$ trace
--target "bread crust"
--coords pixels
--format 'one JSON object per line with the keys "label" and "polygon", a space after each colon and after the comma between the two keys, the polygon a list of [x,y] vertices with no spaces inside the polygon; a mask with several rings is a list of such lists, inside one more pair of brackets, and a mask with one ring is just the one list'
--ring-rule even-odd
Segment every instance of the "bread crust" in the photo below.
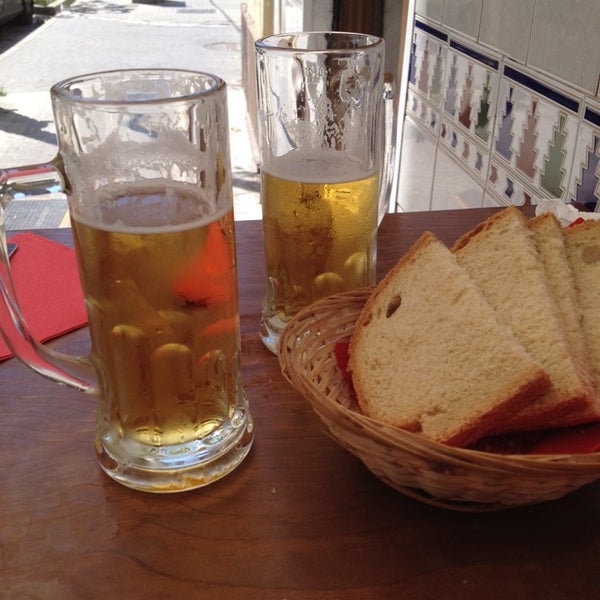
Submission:
{"label": "bread crust", "polygon": [[[556,301],[549,287],[542,260],[539,254],[526,217],[515,207],[509,207],[497,213],[457,240],[452,249],[459,261],[468,271],[502,319],[509,324],[525,348],[546,368],[553,382],[552,389],[511,419],[501,433],[545,428],[549,422],[566,424],[575,411],[583,410],[591,405],[593,392],[581,377],[564,332],[564,327]],[[528,295],[537,300],[528,302]]]}
{"label": "bread crust", "polygon": [[[485,436],[574,425],[600,420],[600,245],[600,221],[589,221],[565,230],[551,213],[528,220],[515,206],[499,212],[459,238],[449,251],[431,232],[425,232],[378,284],[360,312],[349,347],[349,366],[361,411],[379,420],[449,445],[466,446]],[[475,326],[475,332],[484,338],[479,302],[488,308],[495,323],[509,330],[521,352],[520,380],[505,381],[486,372],[476,354],[483,340],[473,338],[470,350],[462,333],[454,341],[440,323],[443,315],[461,332]],[[485,397],[466,394],[453,400],[463,411],[447,430],[439,426],[448,413],[445,401],[449,386],[458,388],[470,377],[488,382]],[[479,320],[473,325],[462,316],[460,304],[454,303],[454,293]],[[431,354],[431,370],[422,350],[437,341],[445,351]],[[500,296],[510,298],[506,305],[498,305],[487,285],[500,285]],[[465,363],[473,364],[473,373],[468,373],[449,357],[457,352]],[[455,263],[448,263],[443,253],[427,262],[431,249],[443,247]],[[480,295],[474,300],[473,293],[456,272],[457,267]],[[552,356],[540,355],[540,345],[547,344]],[[530,288],[533,305],[522,307]],[[498,363],[498,370],[512,353],[513,347]],[[448,280],[455,277],[462,281],[455,289]],[[421,354],[412,362],[410,350]],[[471,411],[470,403],[483,409]],[[430,333],[438,328],[438,338]],[[528,335],[538,341],[532,345]],[[476,382],[473,389],[482,393]],[[518,313],[515,322],[511,310]],[[504,252],[504,246],[515,248]]]}
{"label": "bread crust", "polygon": [[[442,443],[465,447],[488,433],[513,414],[533,401],[550,386],[548,375],[520,346],[508,328],[498,322],[493,310],[447,248],[430,232],[425,232],[379,283],[365,304],[357,321],[349,349],[349,368],[361,410],[366,414],[408,431],[416,432]],[[435,379],[436,366],[425,363],[428,357],[435,357],[440,375],[439,387],[431,386],[429,379]],[[457,304],[449,305],[448,293],[459,299]],[[495,344],[499,344],[504,354],[495,356]],[[498,380],[488,385],[493,373],[499,373]],[[422,321],[421,327],[412,327],[414,318]],[[445,318],[449,324],[445,329],[440,322]],[[488,355],[477,356],[484,348]],[[414,335],[411,341],[403,336]],[[419,306],[422,299],[427,306]]]}
{"label": "bread crust", "polygon": [[600,420],[600,398],[598,397],[588,353],[586,347],[585,335],[582,323],[583,317],[579,303],[572,263],[568,256],[565,237],[569,229],[565,230],[553,213],[547,212],[530,219],[527,225],[534,233],[538,251],[544,263],[550,288],[555,296],[565,329],[565,333],[575,365],[583,386],[582,400],[586,402],[586,406],[567,412],[558,419],[548,420],[547,427],[572,426]]}
{"label": "bread crust", "polygon": [[597,306],[600,306],[598,293],[600,289],[599,279],[600,275],[600,221],[588,220],[574,226],[562,229],[567,257],[572,268],[573,272],[575,291],[581,315],[581,321],[585,347],[590,365],[595,395],[595,400],[592,406],[572,415],[573,424],[600,421],[600,336]]}

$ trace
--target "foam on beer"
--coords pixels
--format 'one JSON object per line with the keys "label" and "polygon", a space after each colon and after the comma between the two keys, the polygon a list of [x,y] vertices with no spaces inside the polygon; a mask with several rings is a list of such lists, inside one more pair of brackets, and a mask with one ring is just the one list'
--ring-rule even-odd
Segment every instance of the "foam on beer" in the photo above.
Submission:
{"label": "foam on beer", "polygon": [[314,150],[294,150],[280,156],[272,156],[264,163],[263,170],[274,176],[292,181],[310,183],[340,183],[369,177],[377,172],[374,164],[368,169],[361,165],[359,161],[354,160],[345,153],[343,154],[337,151],[325,149],[316,149]]}
{"label": "foam on beer", "polygon": [[77,204],[77,212],[71,216],[76,220],[91,227],[113,232],[144,234],[183,231],[210,224],[226,215],[232,208],[232,195],[224,186],[216,202],[210,200],[211,192],[199,186],[176,184],[162,180],[150,180],[145,182],[138,182],[129,189],[123,186],[107,186],[96,192],[96,199],[92,202],[83,201]]}

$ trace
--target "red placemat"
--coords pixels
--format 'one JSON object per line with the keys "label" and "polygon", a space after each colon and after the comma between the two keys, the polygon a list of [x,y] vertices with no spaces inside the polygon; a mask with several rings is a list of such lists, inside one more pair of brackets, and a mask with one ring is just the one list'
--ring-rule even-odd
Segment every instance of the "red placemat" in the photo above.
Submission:
{"label": "red placemat", "polygon": [[[18,249],[11,259],[11,268],[15,287],[22,313],[34,338],[40,343],[86,325],[87,318],[83,296],[80,284],[74,251],[70,248],[30,232],[12,236],[9,241],[18,244]],[[2,339],[0,339],[0,360],[10,358],[12,354]]]}

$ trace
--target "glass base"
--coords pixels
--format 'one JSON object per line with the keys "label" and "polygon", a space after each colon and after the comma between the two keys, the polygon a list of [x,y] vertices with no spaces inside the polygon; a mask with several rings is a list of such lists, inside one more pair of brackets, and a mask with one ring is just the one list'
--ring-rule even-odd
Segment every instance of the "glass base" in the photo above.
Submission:
{"label": "glass base", "polygon": [[109,445],[99,436],[96,440],[96,452],[99,463],[104,472],[116,481],[128,487],[146,492],[167,493],[187,491],[208,485],[224,477],[232,471],[244,460],[253,443],[253,421],[246,402],[240,407],[230,422],[203,440],[197,440],[193,443],[174,446],[144,447],[145,454],[140,453],[139,447],[133,452],[129,452],[121,445]]}
{"label": "glass base", "polygon": [[271,317],[263,315],[259,327],[259,334],[263,343],[273,354],[277,355],[279,341],[282,333],[286,327],[287,321],[284,320],[277,314]]}

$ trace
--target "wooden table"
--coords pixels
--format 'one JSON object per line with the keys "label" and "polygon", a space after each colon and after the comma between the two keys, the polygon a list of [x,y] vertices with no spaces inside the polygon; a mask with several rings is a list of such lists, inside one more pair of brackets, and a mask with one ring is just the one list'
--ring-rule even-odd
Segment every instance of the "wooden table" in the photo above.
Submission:
{"label": "wooden table", "polygon": [[[600,595],[600,484],[596,483],[558,501],[490,514],[467,514],[444,511],[406,498],[380,482],[358,461],[326,436],[316,415],[281,376],[276,358],[261,345],[257,332],[264,281],[261,226],[259,221],[237,223],[243,342],[243,378],[256,426],[256,442],[246,461],[229,477],[204,489],[173,495],[152,495],[126,489],[105,476],[94,462],[95,400],[42,379],[13,359],[0,363],[0,597],[10,599],[78,600],[83,599],[195,599],[326,600],[404,599],[433,600],[478,599],[592,599]],[[433,230],[448,244],[491,213],[488,209],[388,215],[381,226],[379,240],[379,274],[390,267],[424,229]],[[85,329],[51,342],[54,348],[80,351],[85,339]],[[70,230],[44,231],[48,237],[70,244]]]}

